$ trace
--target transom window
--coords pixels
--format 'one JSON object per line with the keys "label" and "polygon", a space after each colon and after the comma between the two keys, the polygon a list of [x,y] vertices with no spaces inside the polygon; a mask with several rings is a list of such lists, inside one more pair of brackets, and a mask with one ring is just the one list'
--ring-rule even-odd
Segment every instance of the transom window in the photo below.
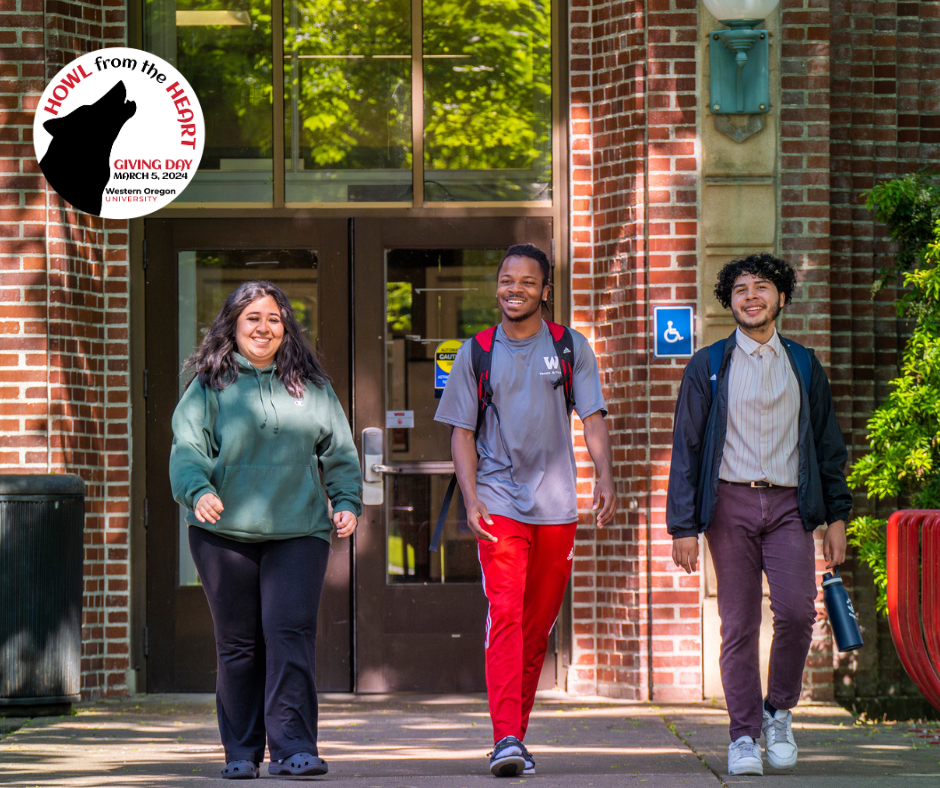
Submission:
{"label": "transom window", "polygon": [[206,147],[199,172],[174,205],[203,204],[242,206],[356,203],[363,205],[519,204],[548,207],[552,199],[552,0],[144,0],[144,47],[174,64],[190,82],[199,97],[206,118]]}

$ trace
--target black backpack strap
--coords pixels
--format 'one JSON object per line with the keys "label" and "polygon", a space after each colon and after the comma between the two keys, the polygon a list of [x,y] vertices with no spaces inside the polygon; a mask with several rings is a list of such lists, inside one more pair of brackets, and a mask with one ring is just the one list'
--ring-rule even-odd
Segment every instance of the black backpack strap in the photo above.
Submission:
{"label": "black backpack strap", "polygon": [[[474,379],[477,384],[478,403],[477,416],[474,438],[477,439],[482,428],[487,411],[491,410],[499,422],[498,410],[492,400],[493,392],[490,380],[490,371],[493,341],[495,336],[496,325],[475,335],[471,341],[471,363]],[[437,552],[441,539],[444,526],[457,484],[456,472],[454,473],[449,482],[429,545],[430,552]]]}
{"label": "black backpack strap", "polygon": [[573,389],[573,376],[574,348],[573,337],[569,328],[552,322],[546,321],[552,336],[553,342],[558,360],[561,376],[553,382],[553,388],[557,390],[560,386],[564,385],[564,393],[567,412],[569,419],[576,405]]}
{"label": "black backpack strap", "polygon": [[447,487],[440,512],[430,541],[429,548],[429,552],[437,552],[441,538],[447,514],[450,508],[452,499],[457,485],[457,479],[456,474],[453,474]]}

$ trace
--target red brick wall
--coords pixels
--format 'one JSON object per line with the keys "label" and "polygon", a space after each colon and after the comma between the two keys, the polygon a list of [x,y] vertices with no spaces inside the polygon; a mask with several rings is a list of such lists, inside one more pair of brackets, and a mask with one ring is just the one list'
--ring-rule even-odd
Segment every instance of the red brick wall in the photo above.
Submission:
{"label": "red brick wall", "polygon": [[[585,451],[581,451],[583,527],[579,530],[574,579],[574,654],[568,689],[636,699],[649,698],[649,646],[652,642],[653,697],[664,701],[701,698],[699,578],[679,576],[670,565],[671,542],[664,528],[665,481],[671,434],[671,416],[682,365],[651,361],[648,340],[650,305],[660,302],[696,301],[697,155],[695,102],[697,7],[696,0],[653,0],[647,4],[574,1],[571,5],[571,87],[573,323],[593,340],[604,382],[622,508],[614,527],[598,533],[590,524],[591,463]],[[644,165],[648,159],[648,190],[644,181]]]}
{"label": "red brick wall", "polygon": [[32,149],[33,114],[47,79],[81,53],[124,41],[124,10],[119,0],[91,3],[16,0],[0,34],[0,89],[3,117],[0,127],[0,381],[0,473],[76,472],[86,481],[85,574],[81,686],[86,697],[126,693],[129,662],[129,577],[128,573],[129,445],[127,222],[104,221],[73,210],[45,185]]}
{"label": "red brick wall", "polygon": [[[888,292],[872,302],[869,295],[876,269],[890,264],[894,249],[863,204],[863,193],[877,182],[936,165],[940,151],[940,4],[927,2],[855,2],[836,0],[831,7],[832,70],[831,123],[832,339],[832,385],[852,458],[867,450],[865,422],[887,393],[887,381],[894,377],[903,341]],[[867,567],[857,566],[854,572],[854,595],[869,647],[851,656],[837,657],[835,693],[844,700],[915,693],[898,662],[886,628],[874,615],[871,577]],[[856,501],[857,514],[872,510],[861,494]],[[878,508],[884,517],[897,507],[888,501]]]}
{"label": "red brick wall", "polygon": [[[663,517],[674,399],[684,363],[652,361],[647,345],[649,308],[659,302],[698,302],[697,197],[699,170],[695,110],[695,50],[697,4],[692,0],[652,0],[648,4],[576,0],[571,4],[572,238],[574,324],[593,338],[610,407],[619,488],[625,509],[633,496],[638,508],[620,513],[616,527],[601,535],[588,528],[592,466],[581,450],[583,524],[578,540],[574,600],[575,651],[568,688],[633,698],[645,698],[650,636],[653,656],[652,696],[662,700],[697,699],[701,691],[699,578],[682,576],[672,568]],[[779,42],[781,97],[778,160],[780,208],[779,249],[800,270],[800,287],[782,325],[787,333],[815,348],[830,374],[841,422],[854,456],[863,447],[864,423],[891,376],[900,344],[889,298],[873,306],[868,297],[874,271],[892,251],[858,200],[876,177],[890,177],[937,161],[940,142],[940,4],[871,2],[783,0]],[[878,646],[859,662],[835,656],[820,601],[820,618],[807,666],[804,695],[816,699],[833,698],[833,664],[840,682],[864,677],[864,660],[892,650]],[[871,577],[848,561],[847,584],[858,571],[858,593],[864,604]],[[649,192],[643,191],[643,126],[648,128]],[[871,614],[872,637],[884,640]],[[647,537],[653,548],[647,577]]]}

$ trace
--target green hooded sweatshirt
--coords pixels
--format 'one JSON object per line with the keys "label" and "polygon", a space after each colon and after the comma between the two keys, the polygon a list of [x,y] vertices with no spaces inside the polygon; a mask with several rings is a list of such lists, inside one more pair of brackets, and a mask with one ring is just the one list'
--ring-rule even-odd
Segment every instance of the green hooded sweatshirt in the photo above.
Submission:
{"label": "green hooded sweatshirt", "polygon": [[[260,371],[235,352],[241,374],[221,392],[194,380],[184,393],[171,419],[174,437],[170,458],[170,477],[174,499],[187,510],[187,522],[231,539],[248,542],[313,535],[330,543],[333,526],[329,517],[327,498],[332,502],[334,511],[349,511],[360,516],[362,484],[359,462],[347,419],[329,383],[320,388],[309,383],[301,398],[295,399],[275,374],[275,365]],[[224,508],[217,523],[199,523],[193,512],[196,502],[207,493],[218,495]],[[321,469],[325,494],[320,482]]]}

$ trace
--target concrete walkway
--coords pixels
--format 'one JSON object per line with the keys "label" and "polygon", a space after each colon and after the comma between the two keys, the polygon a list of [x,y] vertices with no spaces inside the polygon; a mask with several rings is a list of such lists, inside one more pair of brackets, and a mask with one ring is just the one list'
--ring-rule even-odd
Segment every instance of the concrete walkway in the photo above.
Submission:
{"label": "concrete walkway", "polygon": [[[611,788],[615,786],[709,788],[747,783],[794,788],[901,788],[936,788],[940,783],[940,740],[940,723],[933,723],[937,734],[913,731],[908,724],[856,724],[852,716],[835,706],[801,706],[793,728],[802,753],[797,769],[777,774],[767,766],[764,778],[731,778],[726,775],[727,719],[722,709],[713,705],[661,706],[569,697],[560,693],[540,694],[527,739],[537,763],[537,776],[496,780],[488,774],[486,752],[492,747],[485,697],[409,695],[381,696],[325,695],[320,700],[320,754],[330,763],[330,775],[307,780],[352,788],[474,788],[481,786],[529,784],[541,788]],[[234,784],[218,777],[223,761],[212,695],[157,695],[80,705],[71,716],[26,720],[0,719],[0,785],[70,788],[81,786],[218,786]],[[294,781],[268,777],[262,766],[264,785],[276,786]]]}

